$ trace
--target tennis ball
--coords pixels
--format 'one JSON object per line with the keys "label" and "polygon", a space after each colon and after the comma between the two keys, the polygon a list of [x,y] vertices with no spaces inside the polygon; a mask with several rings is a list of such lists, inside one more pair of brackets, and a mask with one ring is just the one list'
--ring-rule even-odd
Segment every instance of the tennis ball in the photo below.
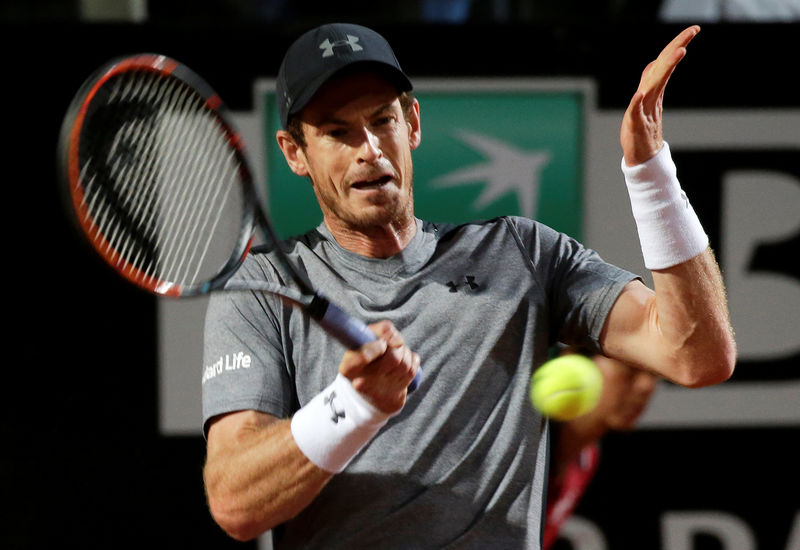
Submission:
{"label": "tennis ball", "polygon": [[534,407],[544,415],[560,421],[570,420],[591,411],[596,405],[602,389],[602,376],[598,368],[592,360],[582,355],[571,354],[558,357],[548,361],[536,370],[531,380],[530,389],[530,397]]}

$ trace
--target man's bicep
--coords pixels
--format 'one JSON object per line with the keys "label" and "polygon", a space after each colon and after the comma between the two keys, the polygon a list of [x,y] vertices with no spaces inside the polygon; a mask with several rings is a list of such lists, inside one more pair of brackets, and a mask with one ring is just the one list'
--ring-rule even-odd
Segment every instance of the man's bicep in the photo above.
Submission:
{"label": "man's bicep", "polygon": [[655,293],[639,280],[634,280],[627,283],[612,307],[606,319],[600,338],[601,347],[604,355],[635,365],[646,366],[648,357],[658,354],[658,342],[653,333],[657,328],[654,305]]}

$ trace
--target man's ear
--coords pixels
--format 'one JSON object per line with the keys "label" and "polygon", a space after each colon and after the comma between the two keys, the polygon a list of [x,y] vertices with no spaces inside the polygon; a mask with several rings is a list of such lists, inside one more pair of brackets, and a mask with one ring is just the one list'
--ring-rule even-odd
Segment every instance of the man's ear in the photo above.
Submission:
{"label": "man's ear", "polygon": [[418,101],[414,99],[413,104],[408,115],[407,124],[409,128],[409,143],[411,150],[415,150],[419,145],[421,141],[420,105]]}
{"label": "man's ear", "polygon": [[279,130],[276,134],[276,139],[289,167],[293,173],[302,177],[309,176],[309,173],[303,149],[298,145],[287,131],[283,130]]}

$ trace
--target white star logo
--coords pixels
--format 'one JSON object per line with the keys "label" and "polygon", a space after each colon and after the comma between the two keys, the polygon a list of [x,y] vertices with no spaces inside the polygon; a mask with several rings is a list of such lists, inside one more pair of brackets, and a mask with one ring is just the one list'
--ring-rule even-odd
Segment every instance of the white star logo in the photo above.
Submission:
{"label": "white star logo", "polygon": [[457,186],[472,182],[485,182],[485,187],[473,205],[473,209],[480,210],[507,193],[516,192],[522,215],[533,218],[536,214],[542,169],[550,162],[551,154],[547,151],[526,151],[492,137],[475,133],[465,130],[458,130],[454,136],[488,158],[487,162],[466,167],[441,176],[432,181],[432,186],[441,188]]}

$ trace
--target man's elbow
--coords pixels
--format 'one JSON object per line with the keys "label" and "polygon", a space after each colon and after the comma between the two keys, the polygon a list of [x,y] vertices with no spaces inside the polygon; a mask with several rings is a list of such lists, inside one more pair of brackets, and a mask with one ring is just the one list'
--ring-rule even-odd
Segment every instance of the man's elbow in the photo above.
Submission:
{"label": "man's elbow", "polygon": [[208,497],[208,502],[209,510],[213,519],[225,533],[235,540],[242,542],[250,541],[255,539],[265,531],[262,526],[256,525],[248,515],[241,512],[224,499]]}
{"label": "man's elbow", "polygon": [[676,382],[683,386],[690,388],[697,388],[709,386],[721,383],[727,380],[733,375],[737,359],[736,344],[732,341],[716,348],[707,353],[699,355],[699,359],[695,358],[686,361],[686,365],[682,370],[682,374]]}
{"label": "man's elbow", "polygon": [[245,504],[243,495],[227,486],[223,480],[224,476],[220,474],[220,469],[211,466],[211,460],[206,465],[203,473],[207,505],[211,516],[220,528],[233,539],[242,542],[253,540],[269,529],[269,525],[264,525],[265,519],[261,518],[259,523],[254,515],[252,508]]}

